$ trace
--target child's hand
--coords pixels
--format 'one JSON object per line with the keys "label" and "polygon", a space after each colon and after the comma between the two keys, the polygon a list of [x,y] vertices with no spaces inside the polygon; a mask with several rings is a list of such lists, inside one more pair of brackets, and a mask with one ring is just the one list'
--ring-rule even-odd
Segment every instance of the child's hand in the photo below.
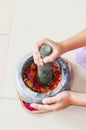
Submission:
{"label": "child's hand", "polygon": [[[34,62],[38,65],[43,65],[43,63],[53,62],[53,61],[63,53],[63,50],[61,49],[63,49],[61,44],[59,43],[57,43],[51,40],[45,38],[43,39],[37,43],[34,49]],[[39,50],[42,45],[43,44],[45,44],[43,43],[48,44],[52,47],[53,51],[52,54],[48,56],[43,59],[42,60],[41,55],[39,51]]]}
{"label": "child's hand", "polygon": [[36,108],[41,112],[47,112],[56,111],[64,108],[71,104],[71,91],[64,91],[62,92],[57,94],[56,96],[43,99],[43,105],[34,103],[31,104],[32,107]]}

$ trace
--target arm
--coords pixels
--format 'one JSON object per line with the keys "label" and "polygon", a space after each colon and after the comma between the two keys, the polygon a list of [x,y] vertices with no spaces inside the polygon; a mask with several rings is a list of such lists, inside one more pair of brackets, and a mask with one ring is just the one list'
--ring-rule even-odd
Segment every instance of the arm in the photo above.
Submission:
{"label": "arm", "polygon": [[86,106],[86,93],[79,93],[71,92],[71,104],[75,105]]}
{"label": "arm", "polygon": [[[85,46],[86,46],[86,29],[84,30],[70,38],[67,39],[61,42],[55,42],[49,39],[45,38],[38,42],[35,47],[34,50],[34,60],[37,65],[43,65],[43,63],[53,62],[54,60],[62,54],[68,51],[78,48]],[[44,44],[45,43],[51,45],[52,49],[53,49],[53,53],[49,56],[48,56],[43,59],[42,59],[40,54],[39,49],[40,48],[42,44]]]}
{"label": "arm", "polygon": [[47,112],[56,111],[64,108],[70,105],[75,105],[86,106],[86,94],[82,93],[78,93],[70,91],[64,91],[60,93],[59,93],[55,96],[54,97],[50,97],[43,99],[43,105],[41,104],[32,103],[31,106],[32,107],[36,108],[37,109],[41,112]]}
{"label": "arm", "polygon": [[86,46],[86,29],[84,29],[84,30],[72,37],[67,39],[68,40],[65,40],[62,42],[61,43],[63,49],[63,53],[71,50],[76,49],[81,47]]}
{"label": "arm", "polygon": [[[84,30],[72,37],[67,39],[62,42],[58,43],[51,40],[47,39],[46,38],[37,43],[35,49],[35,55],[34,60],[39,66],[39,64],[43,64],[44,61],[46,63],[54,61],[55,59],[56,58],[60,56],[62,54],[68,51],[78,48],[85,46],[86,46],[86,29]],[[43,101],[43,106],[42,104],[38,104],[32,103],[31,106],[38,109],[42,112],[56,111],[57,110],[62,109],[70,105],[75,105],[86,106],[86,94],[84,93],[78,93],[70,91],[64,91],[60,93],[59,93],[53,97],[45,98]],[[40,46],[45,43],[51,45],[53,49],[53,53],[49,56],[48,56],[42,60],[40,57],[39,50]]]}

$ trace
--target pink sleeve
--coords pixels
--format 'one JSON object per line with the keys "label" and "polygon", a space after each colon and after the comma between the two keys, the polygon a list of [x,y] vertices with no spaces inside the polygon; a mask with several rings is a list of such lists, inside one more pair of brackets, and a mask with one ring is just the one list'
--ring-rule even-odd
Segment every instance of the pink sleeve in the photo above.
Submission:
{"label": "pink sleeve", "polygon": [[81,65],[86,68],[86,46],[75,50],[75,54],[77,62]]}

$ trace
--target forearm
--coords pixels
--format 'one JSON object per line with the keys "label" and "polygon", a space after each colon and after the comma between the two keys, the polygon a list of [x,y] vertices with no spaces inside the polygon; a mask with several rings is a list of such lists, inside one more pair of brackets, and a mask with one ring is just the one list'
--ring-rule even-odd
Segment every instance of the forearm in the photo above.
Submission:
{"label": "forearm", "polygon": [[68,40],[65,40],[62,42],[61,43],[63,49],[63,53],[67,52],[68,51],[73,50],[77,48],[79,48],[85,46],[86,46],[86,29],[84,29],[84,30],[72,37],[67,39]]}
{"label": "forearm", "polygon": [[70,90],[70,103],[74,105],[86,106],[86,93],[81,93],[71,92]]}

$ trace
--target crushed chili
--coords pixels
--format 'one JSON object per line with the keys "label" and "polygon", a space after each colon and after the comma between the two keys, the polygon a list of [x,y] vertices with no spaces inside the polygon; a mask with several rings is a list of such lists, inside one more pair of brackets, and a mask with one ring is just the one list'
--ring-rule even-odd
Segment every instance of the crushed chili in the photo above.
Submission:
{"label": "crushed chili", "polygon": [[57,86],[58,88],[58,85],[61,79],[61,73],[57,65],[55,64],[53,64],[53,70],[54,74],[53,72],[53,77],[51,81],[49,82],[47,86],[43,86],[39,81],[37,74],[37,65],[34,63],[33,63],[29,66],[31,67],[28,67],[25,71],[23,75],[23,80],[24,82],[27,86],[28,87],[32,90],[36,92],[43,93],[48,93],[55,89]]}

